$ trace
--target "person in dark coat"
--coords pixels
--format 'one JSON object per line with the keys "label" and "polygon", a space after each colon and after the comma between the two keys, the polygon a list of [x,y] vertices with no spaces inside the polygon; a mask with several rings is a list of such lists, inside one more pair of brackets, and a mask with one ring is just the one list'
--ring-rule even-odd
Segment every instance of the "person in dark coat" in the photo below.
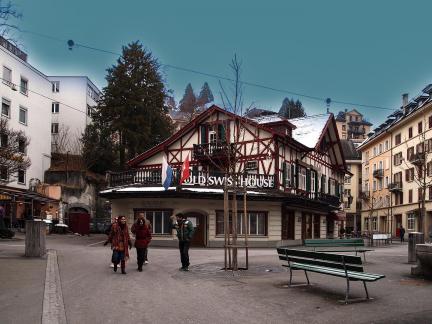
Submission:
{"label": "person in dark coat", "polygon": [[399,232],[401,243],[404,242],[405,229],[404,229],[402,225],[401,224],[399,231],[400,229],[400,234]]}
{"label": "person in dark coat", "polygon": [[177,231],[177,237],[179,241],[179,247],[182,267],[178,270],[185,271],[189,271],[188,267],[190,266],[189,257],[189,250],[190,242],[192,239],[194,230],[192,222],[188,220],[186,216],[180,213],[176,215],[177,217],[177,222],[174,226]]}
{"label": "person in dark coat", "polygon": [[110,241],[113,252],[112,260],[114,264],[114,272],[117,272],[117,268],[119,263],[121,263],[121,270],[122,274],[126,274],[125,267],[126,261],[129,257],[129,250],[132,246],[129,234],[129,230],[127,225],[125,216],[119,216],[117,222],[112,225],[110,233],[108,239],[103,245],[107,245]]}
{"label": "person in dark coat", "polygon": [[142,272],[142,267],[144,263],[146,264],[148,263],[147,259],[148,245],[150,242],[152,237],[151,234],[150,229],[146,222],[145,217],[139,216],[136,222],[132,225],[131,231],[135,236],[136,240],[135,241],[135,246],[137,253],[137,257],[138,271]]}

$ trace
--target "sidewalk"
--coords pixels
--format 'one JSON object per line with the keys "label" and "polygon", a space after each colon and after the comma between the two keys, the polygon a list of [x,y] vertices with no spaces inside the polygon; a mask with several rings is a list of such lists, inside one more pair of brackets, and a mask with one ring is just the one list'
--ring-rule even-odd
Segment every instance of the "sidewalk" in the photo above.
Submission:
{"label": "sidewalk", "polygon": [[0,276],[1,280],[0,295],[0,323],[40,323],[41,319],[46,267],[46,258],[28,258],[24,257],[24,240],[18,239],[0,240]]}

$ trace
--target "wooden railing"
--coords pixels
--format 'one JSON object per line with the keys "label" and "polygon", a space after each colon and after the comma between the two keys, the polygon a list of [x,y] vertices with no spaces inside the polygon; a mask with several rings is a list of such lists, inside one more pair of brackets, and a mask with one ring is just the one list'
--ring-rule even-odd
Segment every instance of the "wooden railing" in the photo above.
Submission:
{"label": "wooden railing", "polygon": [[226,158],[230,154],[234,154],[235,148],[235,144],[231,144],[223,142],[216,142],[201,144],[193,144],[193,156],[195,160],[198,160],[212,158]]}

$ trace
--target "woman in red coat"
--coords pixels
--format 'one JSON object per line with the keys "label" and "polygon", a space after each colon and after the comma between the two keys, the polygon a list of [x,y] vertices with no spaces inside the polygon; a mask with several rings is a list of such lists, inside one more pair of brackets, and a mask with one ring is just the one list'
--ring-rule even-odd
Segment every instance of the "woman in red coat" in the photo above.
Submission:
{"label": "woman in red coat", "polygon": [[147,261],[147,248],[152,238],[150,228],[146,223],[144,217],[140,216],[137,220],[133,225],[131,229],[132,233],[135,234],[136,239],[135,241],[135,245],[137,252],[137,257],[138,271],[142,272],[142,267],[145,261]]}

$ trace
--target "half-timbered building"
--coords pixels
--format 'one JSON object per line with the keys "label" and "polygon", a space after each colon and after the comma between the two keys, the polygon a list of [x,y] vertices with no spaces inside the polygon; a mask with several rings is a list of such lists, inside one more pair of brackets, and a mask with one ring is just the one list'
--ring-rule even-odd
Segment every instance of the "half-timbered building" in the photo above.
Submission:
{"label": "half-timbered building", "polygon": [[[170,216],[180,212],[186,214],[196,227],[193,245],[212,247],[223,246],[224,240],[223,207],[223,190],[225,183],[229,185],[236,184],[238,188],[238,199],[242,200],[246,190],[248,226],[243,226],[242,203],[238,203],[239,235],[248,228],[249,246],[275,246],[281,244],[297,244],[308,238],[335,238],[339,232],[339,223],[344,219],[340,210],[343,179],[347,171],[333,114],[327,114],[287,120],[276,115],[248,118],[238,116],[216,106],[212,106],[163,142],[129,161],[130,171],[109,174],[109,188],[99,193],[111,201],[113,216],[125,214],[132,223],[139,212],[144,212],[153,225],[153,244],[168,245],[176,244],[170,229]],[[161,182],[161,169],[164,156],[175,172],[171,185],[166,191]],[[179,186],[181,165],[189,155],[190,162],[190,177]],[[220,167],[224,162],[233,158],[225,155],[235,153],[235,172],[226,175]],[[230,145],[231,150],[225,150]]]}

